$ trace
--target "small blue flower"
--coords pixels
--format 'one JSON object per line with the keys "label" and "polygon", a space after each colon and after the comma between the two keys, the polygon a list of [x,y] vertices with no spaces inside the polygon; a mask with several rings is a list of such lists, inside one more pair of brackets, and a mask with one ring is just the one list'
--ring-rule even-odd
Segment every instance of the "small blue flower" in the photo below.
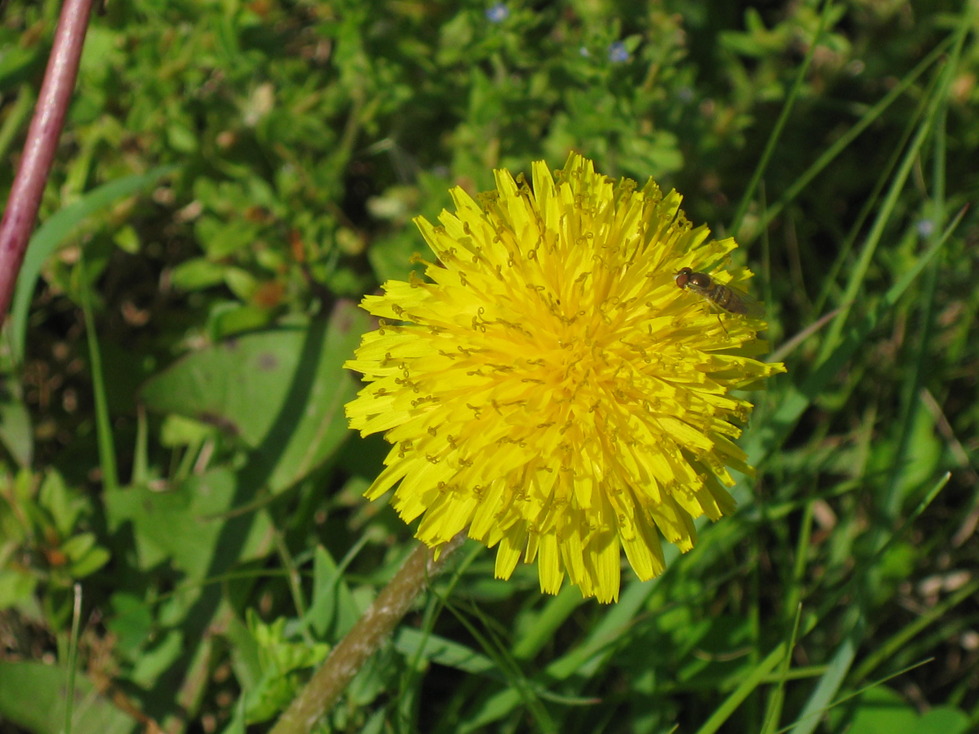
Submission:
{"label": "small blue flower", "polygon": [[930,237],[935,232],[935,222],[930,219],[922,219],[917,223],[916,227],[918,235],[923,239]]}
{"label": "small blue flower", "polygon": [[485,16],[491,23],[501,23],[509,17],[509,9],[505,3],[499,2],[488,8],[485,12]]}
{"label": "small blue flower", "polygon": [[623,42],[619,41],[610,44],[608,51],[608,58],[613,63],[623,63],[629,60],[630,56]]}
{"label": "small blue flower", "polygon": [[579,55],[585,58],[589,58],[591,54],[588,48],[582,45],[579,49]]}

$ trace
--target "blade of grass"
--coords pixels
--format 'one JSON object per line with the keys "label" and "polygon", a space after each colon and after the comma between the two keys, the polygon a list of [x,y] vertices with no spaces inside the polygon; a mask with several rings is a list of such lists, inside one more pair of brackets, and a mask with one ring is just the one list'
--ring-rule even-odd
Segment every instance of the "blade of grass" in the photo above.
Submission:
{"label": "blade of grass", "polygon": [[783,107],[772,131],[769,135],[764,149],[741,198],[731,224],[731,231],[737,234],[760,181],[771,159],[778,141],[798,98],[816,50],[828,24],[830,16],[834,13],[835,8],[832,0],[826,0],[815,35],[799,68]]}
{"label": "blade of grass", "polygon": [[72,621],[69,639],[68,655],[66,664],[67,670],[66,694],[63,698],[65,707],[65,717],[64,730],[65,734],[71,734],[73,727],[73,703],[75,698],[78,646],[80,633],[82,593],[80,584],[74,583],[73,590]]}
{"label": "blade of grass", "polygon": [[806,703],[795,724],[791,729],[791,734],[810,734],[821,722],[823,713],[830,708],[842,684],[850,670],[865,629],[862,617],[855,608],[846,616],[853,617],[849,632],[838,647],[830,660],[826,669]]}
{"label": "blade of grass", "polygon": [[[696,734],[711,734],[719,730],[736,710],[760,684],[771,682],[770,674],[781,663],[787,667],[775,680],[779,683],[797,677],[796,672],[790,671],[785,660],[797,640],[803,638],[831,614],[837,611],[843,597],[866,594],[864,580],[866,570],[856,572],[850,581],[823,599],[819,609],[793,624],[793,632],[790,640],[781,644],[762,660],[715,711]],[[838,702],[835,698],[851,667],[863,631],[864,621],[858,607],[854,605],[848,613],[850,632],[837,649],[830,664],[819,669],[822,673],[816,688],[792,729],[793,734],[802,734],[818,725],[825,711]],[[862,569],[876,567],[881,557],[898,537],[904,533],[937,495],[949,480],[946,474],[933,487],[899,531],[895,532],[886,544],[870,557],[862,561]]]}
{"label": "blade of grass", "polygon": [[35,97],[32,88],[26,84],[21,84],[17,91],[15,99],[9,108],[0,130],[0,159],[9,160],[9,148],[21,129],[23,121],[27,118],[35,101]]}
{"label": "blade of grass", "polygon": [[878,307],[852,326],[845,339],[817,365],[813,371],[799,384],[790,384],[783,391],[778,406],[765,423],[749,431],[742,445],[749,457],[749,463],[760,468],[765,460],[785,439],[803,413],[853,355],[863,346],[868,335],[900,299],[929,263],[939,254],[964,214],[964,209],[949,226],[938,241],[933,244],[923,255],[900,276],[884,295]]}
{"label": "blade of grass", "polygon": [[558,595],[547,600],[542,611],[531,622],[527,624],[525,634],[518,638],[513,647],[512,653],[517,660],[528,660],[537,655],[544,646],[553,640],[553,636],[557,630],[583,602],[582,595],[569,586],[562,589]]}
{"label": "blade of grass", "polygon": [[[764,460],[785,438],[812,401],[835,376],[837,372],[863,344],[864,340],[880,319],[898,300],[940,249],[955,227],[949,227],[939,242],[927,251],[887,292],[880,307],[850,329],[843,343],[838,343],[856,293],[862,285],[866,266],[859,277],[854,273],[848,288],[849,300],[844,296],[845,308],[838,310],[813,371],[800,386],[790,385],[785,391],[771,419],[763,426],[750,432],[743,444],[753,465],[760,466]],[[892,210],[900,189],[893,181],[889,194],[890,204],[885,204],[878,216],[876,228],[876,238],[870,236],[861,257],[868,264],[887,218],[884,214]],[[947,88],[948,74],[939,74],[929,99],[928,119],[933,120],[937,114],[937,100],[943,99],[941,91]],[[905,179],[916,156],[911,154],[923,144],[922,126],[911,147],[904,155],[903,171]],[[963,35],[961,31],[948,40],[960,52]],[[914,73],[923,70],[928,66],[919,66]],[[955,66],[950,63],[943,72]]]}
{"label": "blade of grass", "polygon": [[[777,729],[785,701],[785,684],[790,679],[791,667],[791,655],[784,655],[775,688],[770,697],[764,722],[761,731],[765,734],[773,734]],[[802,606],[798,603],[795,607],[795,615],[792,627],[792,635],[789,647],[790,651],[795,648],[801,619]]]}
{"label": "blade of grass", "polygon": [[[921,305],[921,325],[918,332],[910,368],[902,371],[904,378],[900,397],[899,432],[889,478],[886,483],[882,505],[886,517],[893,517],[897,514],[901,498],[901,476],[906,465],[901,459],[909,454],[912,433],[922,406],[919,396],[929,354],[935,317],[935,304],[941,260],[935,259],[928,267],[923,278]],[[945,215],[946,134],[947,107],[942,106],[938,114],[939,120],[935,127],[935,138],[933,158],[933,172],[934,192],[931,203],[931,218],[935,225],[934,231],[937,232]]]}
{"label": "blade of grass", "polygon": [[863,288],[876,249],[895,213],[900,195],[924,144],[929,138],[940,116],[943,103],[947,104],[951,85],[969,26],[962,24],[956,32],[953,46],[946,64],[939,74],[939,81],[931,95],[923,121],[904,154],[903,159],[889,187],[877,216],[866,239],[858,260],[850,270],[850,277],[843,295],[840,315],[829,327],[818,361],[822,361],[838,344],[842,336],[843,329],[859,293]]}
{"label": "blade of grass", "polygon": [[782,362],[800,345],[815,333],[821,329],[839,313],[839,309],[836,309],[824,315],[815,321],[783,343],[774,351],[769,356],[765,361],[772,362]]}
{"label": "blade of grass", "polygon": [[[618,603],[608,608],[601,620],[596,623],[583,643],[548,665],[545,671],[547,675],[556,679],[563,680],[575,675],[585,678],[592,676],[599,667],[604,664],[606,657],[614,653],[615,647],[623,632],[632,626],[636,617],[646,604],[662,577],[662,575],[647,582],[630,584],[625,587]],[[667,545],[663,549],[668,569],[679,553],[675,546]]]}
{"label": "blade of grass", "polygon": [[912,621],[873,650],[869,654],[854,671],[851,678],[855,683],[862,681],[874,670],[912,641],[931,625],[942,620],[948,612],[963,602],[974,599],[979,590],[979,579],[961,588],[949,597]]}
{"label": "blade of grass", "polygon": [[921,75],[935,64],[947,51],[954,38],[950,36],[942,41],[875,104],[871,107],[847,130],[830,144],[817,158],[782,194],[778,199],[760,215],[758,226],[752,234],[738,238],[742,245],[750,244],[761,233],[767,231],[767,228],[802,191],[846,149],[875,122],[881,118],[886,110],[896,101],[901,98]]}
{"label": "blade of grass", "polygon": [[[855,657],[868,626],[867,620],[874,591],[871,585],[875,570],[879,568],[879,561],[893,544],[932,501],[947,483],[949,478],[947,473],[931,489],[904,526],[891,534],[878,550],[866,558],[859,561],[851,582],[845,587],[851,590],[856,603],[848,608],[841,626],[849,629],[843,641],[837,648],[825,672],[807,701],[795,725],[791,730],[791,734],[811,734],[820,723],[823,713],[833,705],[840,690],[850,672]],[[843,598],[841,593],[834,598],[832,604],[824,604],[821,618],[835,606],[837,598]]]}
{"label": "blade of grass", "polygon": [[851,260],[852,252],[872,215],[879,205],[888,182],[893,182],[893,173],[899,166],[909,143],[916,131],[920,129],[920,123],[926,112],[940,75],[936,75],[926,93],[922,95],[913,114],[908,116],[904,130],[900,138],[894,146],[888,160],[882,167],[876,182],[866,197],[846,235],[832,264],[822,280],[822,286],[814,305],[815,312],[823,310],[836,289],[840,273]]}
{"label": "blade of grass", "polygon": [[7,336],[11,341],[11,352],[16,363],[23,359],[29,309],[37,279],[45,262],[64,240],[76,234],[86,218],[105,209],[118,199],[148,189],[162,177],[176,170],[177,166],[161,166],[142,174],[124,177],[102,185],[86,194],[80,199],[49,217],[37,230],[31,240],[20,271],[13,300]]}
{"label": "blade of grass", "polygon": [[817,724],[825,715],[831,709],[842,705],[862,695],[866,692],[917,668],[931,662],[931,658],[914,663],[882,679],[876,681],[837,699],[826,710],[818,711],[808,715],[805,720],[800,716],[792,727],[786,727],[780,730],[780,732],[794,732],[794,728],[810,722],[814,720]]}
{"label": "blade of grass", "polygon": [[109,493],[119,488],[116,457],[100,350],[95,325],[91,302],[90,285],[86,276],[84,252],[78,259],[77,272],[80,298],[86,330],[86,338],[89,355],[94,401],[98,451],[104,491]]}
{"label": "blade of grass", "polygon": [[791,651],[793,641],[785,641],[776,646],[738,685],[735,689],[715,710],[704,724],[697,730],[696,734],[712,734],[720,729],[737,709],[757,687],[764,683],[771,671],[781,664]]}
{"label": "blade of grass", "polygon": [[145,409],[141,406],[137,406],[136,413],[136,433],[133,451],[133,465],[131,477],[131,483],[135,485],[144,485],[150,481],[149,449],[149,427]]}
{"label": "blade of grass", "polygon": [[555,731],[555,722],[542,702],[533,682],[526,677],[518,662],[512,655],[505,641],[493,633],[494,622],[486,617],[477,605],[472,605],[471,611],[481,622],[480,627],[474,624],[450,601],[445,606],[467,630],[477,643],[496,664],[497,669],[505,678],[509,688],[482,702],[482,711],[476,717],[468,717],[467,725],[460,728],[460,732],[474,731],[491,722],[499,720],[510,713],[516,703],[515,696],[523,704],[539,731]]}
{"label": "blade of grass", "polygon": [[[624,632],[632,626],[662,577],[642,583],[634,583],[624,587],[619,603],[608,608],[607,612],[594,626],[584,642],[549,664],[540,677],[544,680],[566,680],[572,677],[585,681],[594,676],[615,652]],[[502,692],[492,699],[492,716],[495,721],[520,703],[522,697],[512,690]],[[570,600],[561,602],[560,596],[552,602],[554,609],[548,611],[560,618],[574,601],[578,607],[582,602],[577,591],[569,591]],[[529,635],[518,644],[521,654],[530,654],[541,642],[540,638]],[[665,546],[664,551],[668,566],[679,553],[674,546]],[[484,718],[482,714],[476,719],[480,722],[487,723]],[[515,660],[526,659],[511,653]]]}
{"label": "blade of grass", "polygon": [[[306,619],[308,610],[302,584],[302,579],[300,571],[289,549],[281,530],[273,522],[272,533],[272,539],[278,556],[284,570],[288,588],[297,616],[302,620]],[[305,643],[311,646],[316,642],[310,632],[307,624],[299,624],[299,631]]]}

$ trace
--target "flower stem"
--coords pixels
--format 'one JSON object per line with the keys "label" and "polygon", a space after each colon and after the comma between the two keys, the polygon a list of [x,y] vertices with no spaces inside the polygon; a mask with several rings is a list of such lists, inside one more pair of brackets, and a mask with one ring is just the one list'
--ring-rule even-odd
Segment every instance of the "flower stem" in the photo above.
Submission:
{"label": "flower stem", "polygon": [[419,593],[425,588],[432,577],[442,570],[447,557],[462,544],[465,534],[460,534],[441,547],[437,560],[432,549],[422,544],[415,549],[369,608],[340,642],[333,648],[321,667],[314,674],[306,686],[279,719],[270,734],[305,734],[313,729],[316,723],[336,702],[343,691],[368,658],[376,651],[406,613]]}
{"label": "flower stem", "polygon": [[92,0],[66,0],[63,4],[48,64],[33,118],[28,130],[24,149],[0,225],[0,324],[5,317],[34,224],[48,174],[50,170],[74,86],[91,8]]}

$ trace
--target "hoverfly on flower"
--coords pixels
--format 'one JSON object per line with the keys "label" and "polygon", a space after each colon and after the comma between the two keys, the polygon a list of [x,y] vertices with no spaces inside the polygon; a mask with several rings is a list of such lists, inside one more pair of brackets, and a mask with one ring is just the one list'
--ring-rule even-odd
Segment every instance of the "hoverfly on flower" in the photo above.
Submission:
{"label": "hoverfly on flower", "polygon": [[689,267],[683,267],[675,274],[675,282],[679,288],[689,290],[726,312],[751,317],[762,317],[762,307],[755,299],[745,292],[733,286],[718,283],[709,274],[694,271]]}

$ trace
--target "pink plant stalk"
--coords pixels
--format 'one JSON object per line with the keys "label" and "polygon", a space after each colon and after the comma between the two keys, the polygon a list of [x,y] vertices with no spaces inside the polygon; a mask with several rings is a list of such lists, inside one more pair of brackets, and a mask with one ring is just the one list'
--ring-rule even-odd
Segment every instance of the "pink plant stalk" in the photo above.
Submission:
{"label": "pink plant stalk", "polygon": [[75,83],[92,4],[92,0],[65,0],[56,30],[51,53],[33,118],[30,125],[20,163],[0,225],[0,326],[6,317],[16,282],[34,226],[42,194],[53,160]]}

